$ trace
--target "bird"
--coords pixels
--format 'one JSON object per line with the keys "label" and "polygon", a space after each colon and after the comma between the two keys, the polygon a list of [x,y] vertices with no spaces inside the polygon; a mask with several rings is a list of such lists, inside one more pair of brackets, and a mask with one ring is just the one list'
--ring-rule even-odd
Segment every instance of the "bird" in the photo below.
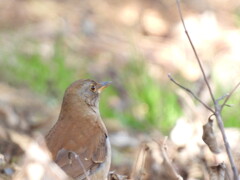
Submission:
{"label": "bird", "polygon": [[63,99],[61,109],[58,120],[46,136],[46,143],[54,161],[65,171],[68,176],[78,180],[107,180],[108,173],[110,168],[111,160],[111,146],[107,130],[99,111],[99,100],[100,94],[104,88],[108,87],[112,83],[109,81],[99,83],[89,79],[81,79],[72,83],[66,90]]}

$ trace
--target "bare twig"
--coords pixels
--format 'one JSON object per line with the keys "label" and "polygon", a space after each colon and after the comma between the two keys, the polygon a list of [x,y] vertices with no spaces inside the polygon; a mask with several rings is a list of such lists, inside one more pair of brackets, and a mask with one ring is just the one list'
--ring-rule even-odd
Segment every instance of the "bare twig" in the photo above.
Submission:
{"label": "bare twig", "polygon": [[145,142],[144,144],[142,144],[140,149],[139,149],[136,161],[133,169],[131,174],[131,178],[133,179],[137,179],[141,180],[142,178],[143,173],[144,175],[144,168],[146,157],[147,152],[149,149],[149,148]]}
{"label": "bare twig", "polygon": [[221,106],[219,104],[215,104],[216,111],[215,114],[217,121],[218,126],[221,132],[225,147],[228,157],[228,158],[230,162],[234,177],[234,180],[238,180],[238,171],[235,164],[232,153],[231,152],[230,146],[228,141],[227,138],[224,128],[223,122],[221,114]]}
{"label": "bare twig", "polygon": [[226,104],[229,99],[236,90],[240,85],[240,81],[232,90],[227,96],[225,100],[221,106],[221,111],[225,105],[226,107]]}
{"label": "bare twig", "polygon": [[136,175],[138,170],[138,166],[137,168],[140,157],[140,155],[142,151],[142,147],[138,150],[137,159],[136,157],[136,162],[135,162],[132,170],[131,177],[132,178],[134,179],[137,175]]}
{"label": "bare twig", "polygon": [[161,146],[161,151],[165,164],[165,165],[167,168],[171,173],[171,175],[175,178],[173,179],[179,180],[183,180],[182,176],[180,176],[173,166],[168,156],[167,151],[167,146],[166,144],[167,138],[166,136]]}
{"label": "bare twig", "polygon": [[193,50],[199,66],[201,70],[202,74],[204,78],[204,80],[207,86],[211,97],[213,101],[215,100],[212,90],[208,82],[207,77],[204,70],[200,60],[197,53],[192,41],[186,28],[185,23],[183,19],[183,18],[180,6],[179,0],[176,0],[179,13],[181,19],[185,32]]}
{"label": "bare twig", "polygon": [[[239,180],[238,177],[238,171],[235,164],[230,148],[225,132],[223,122],[221,115],[222,108],[226,105],[226,103],[233,93],[238,87],[240,84],[239,82],[235,87],[229,94],[222,105],[219,105],[219,101],[215,99],[211,88],[208,81],[202,65],[200,60],[198,56],[195,48],[189,35],[184,22],[180,6],[179,0],[176,0],[179,13],[181,19],[185,32],[193,50],[199,66],[201,71],[204,78],[204,80],[207,86],[212,100],[214,104],[215,115],[216,117],[218,126],[221,132],[225,147],[227,153],[231,166],[233,172],[234,180]],[[189,91],[189,90],[185,88],[182,89],[185,89],[188,93]],[[182,87],[181,85],[178,86]]]}
{"label": "bare twig", "polygon": [[232,107],[234,105],[232,104],[225,104],[224,106],[228,107]]}
{"label": "bare twig", "polygon": [[228,96],[229,96],[229,93],[226,94],[222,96],[215,100],[219,102],[220,101],[224,99]]}
{"label": "bare twig", "polygon": [[91,180],[90,179],[84,166],[78,154],[72,151],[69,151],[68,156],[68,157],[70,161],[71,164],[72,162],[72,154],[76,160],[77,159],[79,164],[83,170],[85,176],[87,180]]}
{"label": "bare twig", "polygon": [[189,89],[183,86],[174,80],[172,76],[170,75],[172,74],[168,74],[169,79],[178,86],[186,91],[190,94],[199,102],[207,109],[213,113],[215,112],[206,104],[200,99]]}
{"label": "bare twig", "polygon": [[128,180],[127,176],[118,174],[113,171],[109,172],[108,176],[108,180]]}
{"label": "bare twig", "polygon": [[140,174],[140,178],[139,179],[141,180],[142,179],[142,175],[145,174],[144,169],[146,158],[147,152],[149,149],[149,148],[146,144],[143,150],[143,160],[141,166]]}

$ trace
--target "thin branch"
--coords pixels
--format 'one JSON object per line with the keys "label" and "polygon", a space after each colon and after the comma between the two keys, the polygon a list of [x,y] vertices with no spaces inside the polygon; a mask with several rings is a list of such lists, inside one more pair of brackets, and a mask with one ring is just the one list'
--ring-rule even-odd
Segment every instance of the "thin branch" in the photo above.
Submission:
{"label": "thin branch", "polygon": [[215,99],[211,88],[208,82],[207,77],[205,73],[202,65],[197,53],[192,41],[186,28],[185,23],[183,19],[183,18],[180,6],[179,0],[176,0],[179,13],[181,19],[185,32],[193,50],[199,66],[201,70],[202,74],[204,78],[204,80],[207,86],[211,97],[213,102],[215,101]]}
{"label": "thin branch", "polygon": [[213,110],[206,104],[200,99],[189,89],[183,86],[174,80],[172,76],[169,74],[168,75],[169,79],[175,84],[186,91],[190,94],[199,102],[207,109],[213,113],[215,113],[214,110]]}
{"label": "thin branch", "polygon": [[[161,150],[162,156],[164,160],[163,164],[164,162],[164,165],[163,166],[170,171],[172,176],[173,176],[175,180],[183,180],[183,177],[179,175],[175,168],[174,167],[170,159],[169,158],[167,151],[167,144],[166,146],[167,137],[165,137],[163,143],[159,146],[161,146]],[[159,144],[158,141],[157,144]]]}
{"label": "thin branch", "polygon": [[223,108],[226,104],[229,99],[232,95],[237,89],[240,85],[240,81],[232,90],[228,95],[225,100],[221,106],[220,110],[221,112]]}
{"label": "thin branch", "polygon": [[[218,100],[215,99],[212,91],[203,68],[200,60],[198,56],[194,46],[189,35],[184,22],[180,6],[179,0],[176,0],[179,13],[181,19],[185,32],[193,50],[199,66],[203,75],[204,79],[205,82],[207,86],[212,100],[214,104],[215,113],[214,111],[214,113],[216,117],[218,126],[221,132],[223,139],[226,151],[230,162],[231,166],[233,172],[234,180],[239,180],[238,176],[238,171],[235,164],[231,151],[228,140],[227,139],[226,134],[225,132],[222,118],[221,113],[222,108],[226,105],[226,103],[233,93],[238,87],[240,84],[239,82],[237,85],[229,94],[222,105],[220,107]],[[193,95],[188,89],[184,88],[186,90]],[[184,87],[178,84],[179,86],[183,88]]]}
{"label": "thin branch", "polygon": [[222,96],[215,100],[218,102],[224,99],[228,96],[229,96],[229,93],[226,94]]}
{"label": "thin branch", "polygon": [[[141,180],[142,179],[142,175],[144,175],[144,165],[145,165],[147,150],[148,152],[149,148],[146,143],[142,144],[140,150],[138,152],[137,158],[133,169],[131,175],[131,179],[137,179]],[[139,166],[140,163],[140,168]]]}
{"label": "thin branch", "polygon": [[223,106],[230,107],[234,106],[234,104],[226,104]]}
{"label": "thin branch", "polygon": [[222,107],[217,104],[215,107],[216,107],[216,111],[215,115],[217,120],[218,126],[221,132],[225,147],[228,157],[230,162],[234,177],[234,180],[239,180],[238,177],[238,171],[235,164],[233,156],[231,152],[230,146],[228,141],[227,138],[224,128],[222,117],[220,112],[221,108]]}
{"label": "thin branch", "polygon": [[139,179],[141,180],[142,179],[142,175],[144,175],[145,174],[144,169],[145,164],[146,160],[147,150],[148,152],[149,148],[146,144],[143,150],[143,160],[141,166],[140,175]]}
{"label": "thin branch", "polygon": [[78,154],[72,151],[69,151],[68,156],[68,157],[70,161],[70,165],[72,162],[72,154],[76,160],[77,159],[79,164],[83,170],[85,176],[87,180],[91,180],[90,179],[84,166]]}
{"label": "thin branch", "polygon": [[[136,176],[137,172],[138,164],[140,157],[140,153],[141,155],[142,149],[144,147],[142,147],[138,150],[137,159],[136,157],[136,162],[134,164],[131,175],[131,178],[135,179],[137,175]],[[142,144],[141,146],[143,146]]]}

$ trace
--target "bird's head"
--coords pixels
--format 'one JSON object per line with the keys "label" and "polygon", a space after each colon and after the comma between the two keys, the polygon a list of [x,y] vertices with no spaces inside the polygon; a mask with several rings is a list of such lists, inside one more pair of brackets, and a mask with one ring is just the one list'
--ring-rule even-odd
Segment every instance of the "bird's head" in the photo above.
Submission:
{"label": "bird's head", "polygon": [[64,97],[64,101],[71,101],[68,103],[72,103],[77,102],[78,104],[81,103],[85,103],[89,106],[98,108],[99,98],[99,96],[103,89],[107,87],[112,82],[104,82],[98,83],[94,81],[89,79],[84,79],[86,80],[80,80],[76,81],[69,86],[66,91]]}

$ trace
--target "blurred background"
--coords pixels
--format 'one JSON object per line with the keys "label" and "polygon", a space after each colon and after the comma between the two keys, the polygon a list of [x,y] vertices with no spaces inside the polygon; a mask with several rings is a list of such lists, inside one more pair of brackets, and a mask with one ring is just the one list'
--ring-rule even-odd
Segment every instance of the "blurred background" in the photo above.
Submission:
{"label": "blurred background", "polygon": [[[169,72],[177,81],[190,88],[195,93],[207,104],[212,105],[211,100],[192,50],[183,29],[174,0],[163,1],[159,0],[123,0],[119,1],[103,0],[6,0],[1,0],[0,5],[0,123],[2,132],[0,136],[1,173],[4,178],[11,178],[20,162],[23,154],[16,142],[12,142],[3,130],[10,129],[20,133],[32,136],[36,133],[45,135],[57,119],[64,91],[74,80],[90,78],[99,81],[113,81],[112,85],[102,93],[100,105],[101,114],[110,133],[113,149],[113,158],[112,169],[121,174],[129,176],[136,161],[138,152],[144,142],[149,143],[153,139],[161,139],[165,136],[169,136],[168,143],[171,158],[181,175],[186,179],[208,179],[207,166],[218,162],[218,158],[212,155],[202,141],[202,125],[207,122],[210,113],[186,93],[170,81],[167,76]],[[239,81],[240,67],[240,2],[233,0],[205,0],[201,1],[193,0],[183,0],[182,9],[187,28],[201,60],[216,97],[221,97],[231,90]],[[238,155],[237,145],[240,141],[239,123],[240,94],[238,89],[229,102],[232,107],[226,107],[223,112],[224,123],[227,128],[234,152]],[[153,159],[149,158],[150,162],[146,171],[145,179],[161,179],[157,169],[154,165]],[[206,163],[198,166],[200,160]],[[227,162],[224,155],[220,159]]]}

